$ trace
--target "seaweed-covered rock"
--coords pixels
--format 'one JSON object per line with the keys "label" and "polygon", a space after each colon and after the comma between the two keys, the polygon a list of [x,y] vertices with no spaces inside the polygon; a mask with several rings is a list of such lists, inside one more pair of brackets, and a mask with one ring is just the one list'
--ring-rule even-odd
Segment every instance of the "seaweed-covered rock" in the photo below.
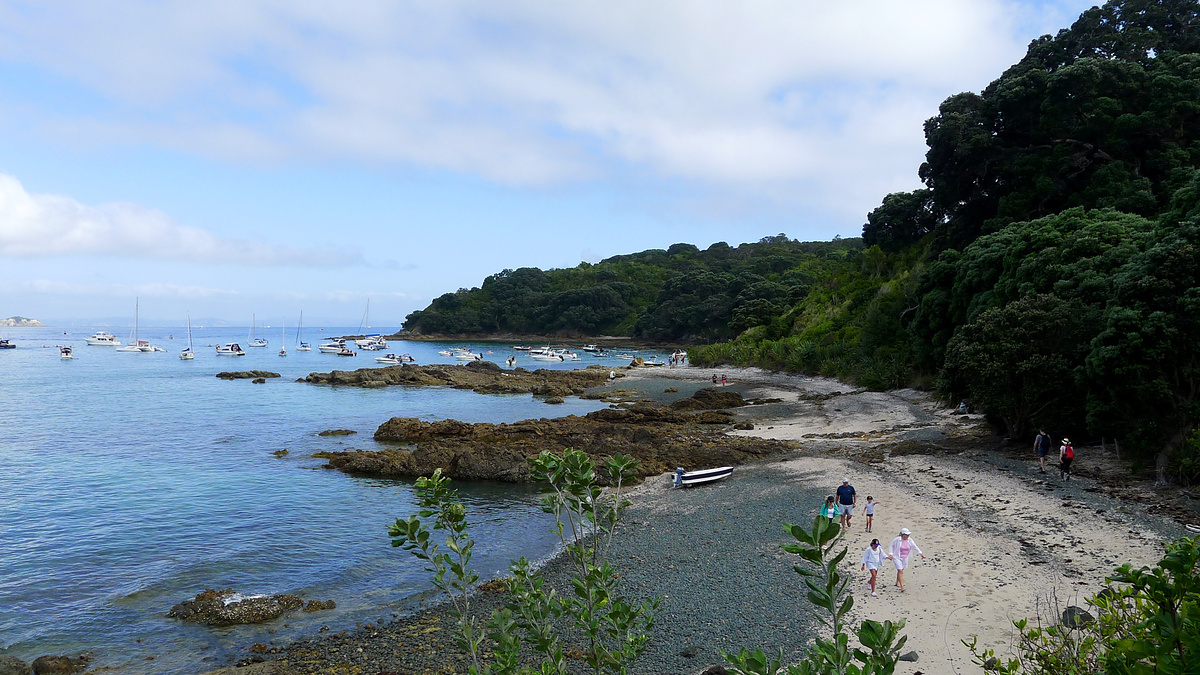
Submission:
{"label": "seaweed-covered rock", "polygon": [[794,446],[784,442],[750,437],[725,435],[724,430],[734,419],[724,411],[682,412],[659,406],[639,405],[628,408],[602,409],[582,417],[570,416],[553,419],[526,420],[510,424],[466,423],[454,420],[428,421],[412,418],[395,417],[382,424],[373,436],[377,441],[401,444],[401,447],[375,451],[319,452],[313,456],[328,459],[327,467],[353,474],[404,477],[429,475],[438,467],[454,479],[524,482],[531,480],[528,459],[546,450],[558,453],[571,446],[601,461],[616,454],[626,454],[638,459],[641,476],[658,475],[681,465],[734,465],[786,451]]}
{"label": "seaweed-covered rock", "polygon": [[575,370],[551,370],[541,369],[532,371],[522,368],[504,370],[491,361],[474,361],[464,365],[431,364],[422,366],[413,364],[361,369],[350,371],[335,370],[328,373],[310,373],[305,379],[307,383],[373,388],[397,385],[414,386],[445,386],[495,394],[530,393],[542,396],[566,396],[582,394],[586,388],[607,383],[609,370],[597,365]]}
{"label": "seaweed-covered rock", "polygon": [[278,373],[268,371],[254,370],[248,371],[224,371],[217,374],[217,378],[226,380],[245,379],[256,380],[254,379],[277,378],[282,376]]}
{"label": "seaweed-covered rock", "polygon": [[335,609],[336,607],[336,602],[331,599],[326,601],[315,600],[311,600],[304,605],[303,612],[311,612]]}
{"label": "seaweed-covered rock", "polygon": [[12,656],[0,656],[0,675],[30,675],[31,671],[31,666],[22,660]]}
{"label": "seaweed-covered rock", "polygon": [[273,620],[287,612],[301,607],[303,603],[299,596],[289,594],[249,596],[243,596],[230,589],[219,591],[209,589],[200,593],[193,599],[174,605],[166,615],[170,618],[175,618],[187,622],[218,626],[261,623]]}
{"label": "seaweed-covered rock", "polygon": [[46,655],[36,658],[31,665],[31,672],[35,675],[69,675],[85,670],[91,662],[92,658],[90,653],[84,653],[79,655],[71,657],[66,656]]}
{"label": "seaweed-covered rock", "polygon": [[339,436],[345,436],[359,433],[355,430],[341,429],[328,429],[318,433],[317,435],[322,437]]}

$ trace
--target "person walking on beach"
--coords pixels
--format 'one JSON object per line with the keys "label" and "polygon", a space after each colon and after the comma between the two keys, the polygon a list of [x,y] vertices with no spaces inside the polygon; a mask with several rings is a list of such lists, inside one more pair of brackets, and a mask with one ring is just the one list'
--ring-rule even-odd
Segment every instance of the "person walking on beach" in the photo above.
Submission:
{"label": "person walking on beach", "polygon": [[835,497],[831,495],[826,498],[826,499],[821,509],[820,514],[828,518],[830,522],[831,522],[837,518],[838,510],[835,504]]}
{"label": "person walking on beach", "polygon": [[1040,462],[1040,473],[1046,474],[1046,458],[1052,445],[1052,441],[1050,437],[1043,429],[1039,429],[1039,433],[1035,438],[1034,448]]}
{"label": "person walking on beach", "polygon": [[841,525],[843,530],[848,529],[850,526],[854,507],[857,501],[857,496],[855,490],[850,484],[848,478],[843,480],[842,485],[836,489],[836,493],[840,505]]}
{"label": "person walking on beach", "polygon": [[910,529],[902,528],[899,535],[891,542],[891,555],[897,572],[896,585],[904,593],[904,571],[909,565],[909,561],[914,554],[924,559],[925,557],[911,536]]}
{"label": "person walking on beach", "polygon": [[882,564],[884,559],[892,559],[893,556],[886,553],[882,548],[878,539],[873,539],[863,555],[861,561],[862,565],[861,569],[869,570],[870,576],[868,583],[872,597],[877,597],[876,588],[878,572]]}
{"label": "person walking on beach", "polygon": [[877,504],[871,495],[866,498],[866,504],[864,510],[864,514],[866,519],[865,524],[865,532],[872,532],[872,527],[874,511]]}
{"label": "person walking on beach", "polygon": [[1075,455],[1073,448],[1068,438],[1063,438],[1060,448],[1060,479],[1069,480],[1071,472],[1071,465]]}
{"label": "person walking on beach", "polygon": [[721,384],[723,388],[726,385],[727,381],[726,377],[723,373],[721,376]]}
{"label": "person walking on beach", "polygon": [[715,386],[718,382],[718,376],[715,372],[711,377],[712,383]]}

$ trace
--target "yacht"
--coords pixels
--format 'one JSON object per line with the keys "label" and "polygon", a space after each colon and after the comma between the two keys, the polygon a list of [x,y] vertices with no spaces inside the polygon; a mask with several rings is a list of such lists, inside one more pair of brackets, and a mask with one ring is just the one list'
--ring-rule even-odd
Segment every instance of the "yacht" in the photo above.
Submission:
{"label": "yacht", "polygon": [[217,355],[228,356],[244,356],[245,353],[238,343],[228,343],[223,346],[216,347],[216,351]]}
{"label": "yacht", "polygon": [[320,344],[318,346],[318,350],[323,353],[328,353],[337,354],[342,350],[346,350],[345,340],[336,337],[329,342]]}
{"label": "yacht", "polygon": [[264,348],[268,346],[268,340],[256,336],[256,318],[252,313],[252,325],[249,337],[248,347]]}
{"label": "yacht", "polygon": [[86,345],[95,346],[121,346],[121,342],[116,339],[114,335],[104,331],[98,331],[92,336],[85,338]]}
{"label": "yacht", "polygon": [[379,350],[386,349],[388,345],[380,334],[369,334],[361,338],[354,341],[357,346],[363,349],[370,350]]}

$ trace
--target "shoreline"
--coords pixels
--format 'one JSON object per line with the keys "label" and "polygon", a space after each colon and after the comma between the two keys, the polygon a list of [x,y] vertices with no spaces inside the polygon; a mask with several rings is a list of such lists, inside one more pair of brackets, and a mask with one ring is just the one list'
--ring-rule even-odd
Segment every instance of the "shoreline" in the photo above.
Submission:
{"label": "shoreline", "polygon": [[[832,380],[726,368],[732,392],[785,399],[780,403],[734,409],[756,428],[734,433],[797,441],[802,447],[782,457],[739,467],[729,479],[710,486],[669,491],[666,476],[652,477],[629,492],[633,505],[614,542],[611,558],[623,577],[623,590],[633,598],[665,595],[647,653],[630,672],[692,672],[723,662],[717,649],[782,648],[794,659],[815,629],[792,566],[798,560],[778,548],[787,541],[782,522],[810,524],[822,497],[848,476],[863,500],[868,493],[879,501],[873,534],[864,533],[859,517],[845,536],[849,552],[842,566],[855,600],[852,621],[906,618],[907,651],[918,651],[920,662],[898,664],[899,674],[949,675],[973,667],[960,640],[978,634],[981,648],[1009,649],[1013,619],[1033,617],[1053,593],[1070,605],[1101,589],[1104,577],[1123,561],[1145,566],[1158,561],[1163,542],[1187,532],[1179,525],[1128,501],[1139,493],[1163,499],[1126,477],[1123,491],[1112,488],[1121,463],[1093,448],[1081,448],[1080,479],[1062,483],[1039,475],[1031,452],[996,450],[997,441],[975,416],[954,416],[922,392],[869,393]],[[348,669],[453,672],[463,663],[454,659],[447,606],[433,603],[386,625],[371,625],[334,635],[320,635],[269,650],[263,657],[296,673],[333,673]],[[908,593],[898,594],[890,566],[880,571],[879,598],[870,598],[857,560],[872,536],[888,546],[900,527],[909,527],[926,555],[906,576]],[[627,371],[621,385],[662,401],[670,385],[683,397],[710,383],[708,369],[684,368]],[[569,588],[561,555],[542,562],[547,583],[563,592]],[[484,614],[503,600],[500,594],[482,592],[476,597]]]}

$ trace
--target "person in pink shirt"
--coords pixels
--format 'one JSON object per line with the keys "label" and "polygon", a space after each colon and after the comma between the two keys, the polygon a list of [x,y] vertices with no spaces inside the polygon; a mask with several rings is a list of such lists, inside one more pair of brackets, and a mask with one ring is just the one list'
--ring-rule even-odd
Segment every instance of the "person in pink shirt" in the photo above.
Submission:
{"label": "person in pink shirt", "polygon": [[924,555],[911,537],[911,532],[906,528],[902,528],[900,535],[891,542],[891,556],[897,571],[896,585],[904,592],[904,570],[908,567],[911,557],[915,554],[924,559]]}

